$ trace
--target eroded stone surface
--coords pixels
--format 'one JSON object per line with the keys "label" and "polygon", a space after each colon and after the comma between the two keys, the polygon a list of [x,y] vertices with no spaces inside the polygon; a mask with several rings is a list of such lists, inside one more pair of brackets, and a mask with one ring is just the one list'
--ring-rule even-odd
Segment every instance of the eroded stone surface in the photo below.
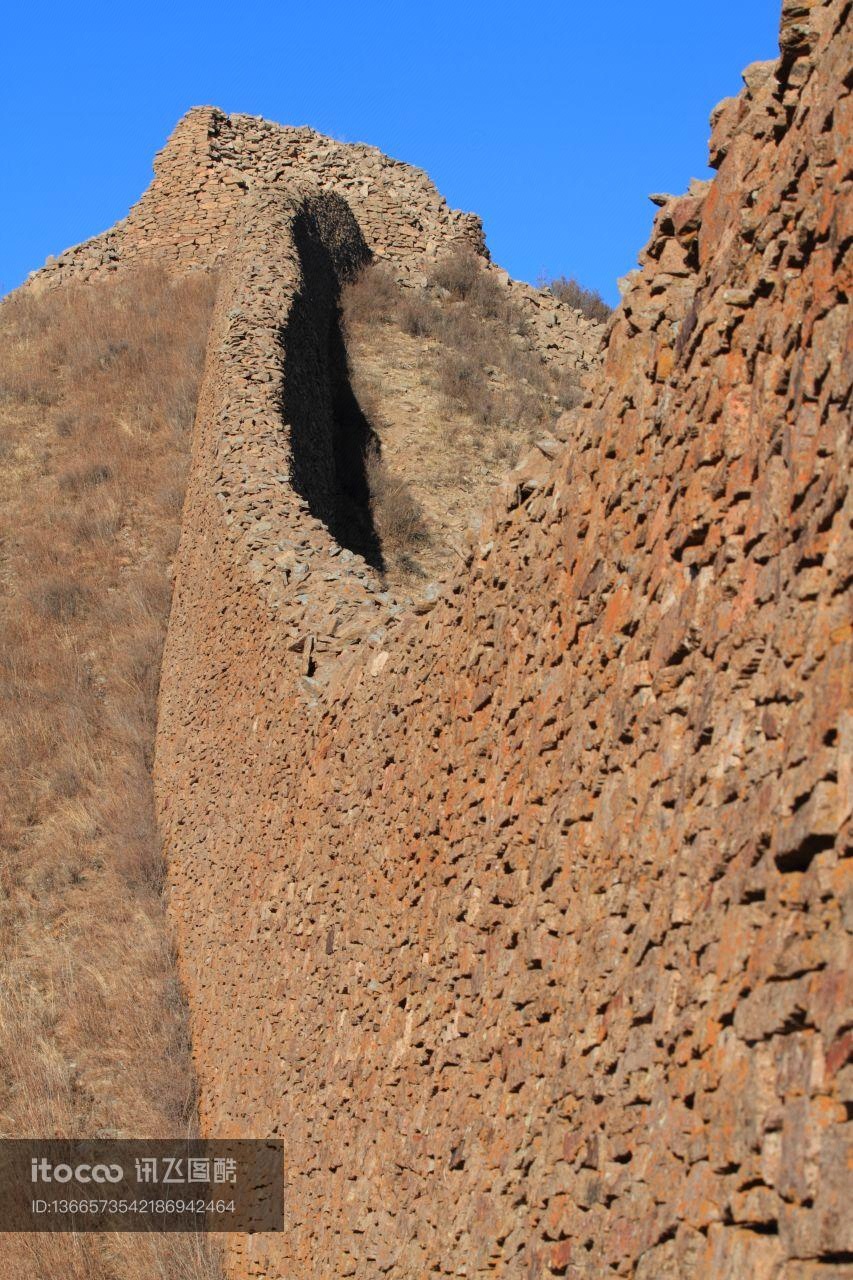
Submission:
{"label": "eroded stone surface", "polygon": [[[328,316],[336,279],[360,253],[358,232],[343,208],[311,194],[250,206],[270,252],[254,258],[236,244],[214,325],[163,675],[156,781],[207,1132],[286,1136],[287,1231],[233,1243],[234,1276],[446,1276],[831,1277],[848,1272],[851,1083],[849,594],[850,188],[849,5],[785,4],[781,61],[715,117],[716,180],[666,202],[609,334],[602,377],[587,406],[563,421],[564,449],[534,450],[506,485],[463,570],[414,612],[395,615],[362,561],[324,575],[343,555],[321,520],[307,522],[284,472],[269,471],[275,449],[290,457],[293,435],[273,414],[288,374],[275,325],[286,324],[305,277],[292,228],[309,219],[329,272],[317,305]],[[313,667],[331,620],[342,606],[379,624]],[[267,552],[285,529],[286,595],[271,593]],[[241,374],[241,342],[251,345],[252,381]],[[258,494],[270,500],[266,527],[256,518]]]}

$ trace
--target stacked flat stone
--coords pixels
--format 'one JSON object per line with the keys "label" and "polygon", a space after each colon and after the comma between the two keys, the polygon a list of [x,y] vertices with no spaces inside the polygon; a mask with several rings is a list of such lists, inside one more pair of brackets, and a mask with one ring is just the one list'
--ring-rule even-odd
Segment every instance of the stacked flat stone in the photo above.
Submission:
{"label": "stacked flat stone", "polygon": [[[340,143],[305,127],[285,127],[248,115],[227,115],[212,106],[190,109],[155,160],[153,182],[125,219],[109,231],[62,253],[30,278],[35,287],[49,287],[69,279],[88,280],[133,263],[158,262],[173,270],[212,268],[223,262],[246,197],[267,191],[282,193],[306,180],[322,191],[333,191],[346,199],[372,252],[395,268],[402,279],[420,278],[437,258],[465,245],[488,260],[481,220],[475,215],[451,209],[425,173],[363,144]],[[527,316],[533,335],[546,358],[563,361],[570,369],[586,370],[594,363],[601,343],[601,326],[578,311],[492,267]]]}
{"label": "stacked flat stone", "polygon": [[[301,376],[287,332],[306,272],[296,228],[307,219],[329,273],[306,324],[321,329],[339,281],[363,253],[357,228],[329,193],[243,203],[247,223],[229,253],[207,366],[162,679],[155,780],[205,1131],[285,1136],[287,1231],[228,1240],[229,1277],[632,1276],[640,1280],[825,1280],[846,1274],[851,1253],[851,809],[849,448],[851,235],[849,5],[785,0],[781,60],[746,71],[744,92],[714,115],[715,181],[661,201],[651,240],[608,333],[603,370],[585,405],[520,463],[471,546],[465,566],[418,610],[396,614],[362,560],[351,559],[287,487],[296,422],[280,416],[291,378]],[[379,625],[306,678],[315,637],[328,636],[342,599]],[[324,440],[328,423],[313,403],[297,403]],[[280,548],[288,581],[271,575]]]}

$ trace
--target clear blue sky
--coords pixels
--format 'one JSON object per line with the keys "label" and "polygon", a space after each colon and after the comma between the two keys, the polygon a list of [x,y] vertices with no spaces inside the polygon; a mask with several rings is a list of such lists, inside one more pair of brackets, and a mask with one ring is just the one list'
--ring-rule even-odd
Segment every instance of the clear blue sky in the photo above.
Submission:
{"label": "clear blue sky", "polygon": [[477,0],[229,0],[149,0],[140,4],[20,0],[6,14],[0,46],[0,100],[4,133],[0,185],[0,294],[12,288],[47,256],[108,227],[126,212],[150,180],[152,158],[186,108],[202,103],[286,123],[307,124],[343,140],[365,141],[427,170],[451,203],[482,215],[493,257],[517,277],[535,281],[540,272],[571,274],[615,300],[615,280],[633,265],[652,223],[651,190],[683,191],[692,176],[706,176],[707,115],[719,99],[738,91],[744,65],[777,55],[778,0],[532,0],[515,4]]}

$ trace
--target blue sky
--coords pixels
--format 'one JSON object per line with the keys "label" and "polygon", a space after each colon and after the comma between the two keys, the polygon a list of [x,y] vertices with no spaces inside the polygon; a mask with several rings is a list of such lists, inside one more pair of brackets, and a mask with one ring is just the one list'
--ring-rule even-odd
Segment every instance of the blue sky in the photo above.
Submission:
{"label": "blue sky", "polygon": [[151,179],[151,160],[185,110],[201,103],[316,128],[343,140],[365,141],[427,170],[451,204],[481,214],[493,256],[515,276],[534,281],[540,273],[569,274],[616,300],[615,280],[633,265],[652,224],[649,191],[682,191],[692,176],[705,177],[709,112],[719,99],[738,91],[744,65],[777,55],[778,0],[583,0],[528,0],[527,4],[461,0],[380,3],[375,0],[206,0],[150,0],[144,4],[18,2],[5,19],[0,51],[0,90],[4,139],[1,186],[0,294],[13,287],[49,255],[105,229],[125,213]]}

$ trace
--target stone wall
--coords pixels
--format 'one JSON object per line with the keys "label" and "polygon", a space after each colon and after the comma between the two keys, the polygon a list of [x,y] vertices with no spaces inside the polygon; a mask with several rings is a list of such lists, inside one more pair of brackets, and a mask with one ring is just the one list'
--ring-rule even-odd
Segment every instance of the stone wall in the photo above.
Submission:
{"label": "stone wall", "polygon": [[[153,182],[125,219],[108,231],[64,252],[30,277],[37,289],[68,281],[93,279],[137,260],[160,262],[173,271],[217,266],[223,261],[247,197],[269,191],[280,193],[307,181],[322,191],[332,191],[346,199],[373,254],[387,261],[402,278],[420,281],[431,263],[462,244],[488,259],[481,220],[475,215],[450,209],[425,172],[387,156],[374,147],[339,142],[305,127],[286,127],[249,115],[227,115],[213,106],[191,109],[180,121],[164,149],[155,157]],[[594,363],[600,344],[601,326],[572,308],[493,267],[524,311],[543,354],[585,371]]]}
{"label": "stone wall", "polygon": [[348,201],[374,251],[397,262],[433,257],[456,242],[466,243],[481,253],[485,248],[480,218],[451,209],[424,172],[391,158],[370,146],[340,143],[305,127],[284,127],[247,114],[229,116],[212,106],[191,109],[180,121],[165,148],[155,157],[153,182],[125,219],[106,233],[67,251],[43,268],[46,275],[88,274],[135,257],[155,257],[179,265],[215,265],[222,261],[246,195],[308,179],[322,190],[334,190]]}
{"label": "stone wall", "polygon": [[[162,681],[156,781],[206,1132],[286,1137],[286,1232],[230,1242],[234,1277],[526,1276],[828,1280],[850,1273],[851,962],[849,608],[850,176],[849,4],[785,2],[780,62],[748,68],[744,93],[715,113],[715,181],[663,204],[637,274],[609,331],[600,388],[563,426],[564,448],[546,442],[511,476],[460,573],[415,615],[399,612],[368,563],[331,536],[334,504],[296,495],[289,482],[300,433],[289,404],[288,326],[309,275],[295,223],[307,219],[323,265],[314,324],[333,323],[332,293],[362,251],[344,211],[318,195],[256,205],[230,259],[209,354]],[[338,632],[340,609],[352,610],[360,643],[313,655],[313,638]],[[333,464],[335,409],[316,428],[330,443],[302,483]],[[334,355],[314,376],[329,387],[338,376]],[[281,531],[284,581],[272,573]]]}

